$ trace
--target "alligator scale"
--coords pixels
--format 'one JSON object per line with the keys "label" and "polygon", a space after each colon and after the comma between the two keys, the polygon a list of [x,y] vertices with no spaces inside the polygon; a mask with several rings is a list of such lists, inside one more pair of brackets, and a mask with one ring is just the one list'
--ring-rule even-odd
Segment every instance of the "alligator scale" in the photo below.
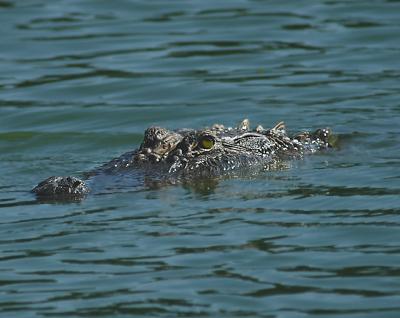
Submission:
{"label": "alligator scale", "polygon": [[200,130],[184,129],[173,131],[158,127],[150,127],[145,132],[143,141],[138,149],[126,153],[95,169],[84,174],[84,181],[75,177],[50,177],[37,185],[32,191],[39,197],[48,197],[81,198],[93,190],[93,185],[99,176],[112,176],[118,178],[137,170],[145,177],[174,182],[181,180],[191,180],[243,173],[243,171],[259,171],[276,165],[289,159],[301,158],[305,155],[331,147],[330,139],[331,133],[329,129],[319,129],[314,132],[304,132],[291,136],[286,133],[285,125],[281,122],[270,129],[264,129],[261,125],[251,130],[248,119],[244,119],[237,128],[226,128],[218,123],[209,128]]}

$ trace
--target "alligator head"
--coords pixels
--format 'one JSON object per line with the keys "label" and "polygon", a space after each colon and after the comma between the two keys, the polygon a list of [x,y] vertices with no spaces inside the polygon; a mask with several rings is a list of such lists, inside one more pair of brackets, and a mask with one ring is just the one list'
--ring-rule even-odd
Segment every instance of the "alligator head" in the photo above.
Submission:
{"label": "alligator head", "polygon": [[167,166],[169,174],[179,174],[185,176],[214,176],[226,173],[241,168],[247,169],[253,166],[270,166],[285,159],[302,157],[305,152],[313,152],[321,148],[330,147],[329,141],[330,131],[326,129],[320,130],[318,134],[303,133],[291,138],[286,134],[285,125],[281,122],[271,129],[266,130],[261,125],[252,131],[249,122],[246,118],[237,128],[226,128],[222,125],[215,125],[210,128],[199,130],[184,129],[177,131],[172,131],[158,127],[152,127],[146,130],[144,140],[139,149],[134,155],[132,163],[137,165],[158,163],[158,166]]}
{"label": "alligator head", "polygon": [[[290,158],[301,158],[304,154],[331,147],[331,134],[329,129],[319,129],[313,133],[305,132],[290,137],[286,133],[285,126],[282,122],[270,129],[264,129],[261,125],[251,130],[249,122],[246,118],[235,128],[226,128],[222,125],[216,125],[202,130],[184,129],[173,131],[158,127],[150,127],[145,132],[143,141],[139,149],[128,152],[95,169],[84,174],[84,179],[93,184],[97,182],[96,176],[112,175],[117,178],[124,174],[133,176],[142,173],[144,179],[150,180],[174,182],[180,180],[198,180],[197,177],[216,177],[221,175],[246,173],[250,170],[256,172],[264,168],[278,168]],[[83,198],[85,194],[91,191],[85,182],[75,177],[50,177],[37,185],[32,191],[42,197]]]}

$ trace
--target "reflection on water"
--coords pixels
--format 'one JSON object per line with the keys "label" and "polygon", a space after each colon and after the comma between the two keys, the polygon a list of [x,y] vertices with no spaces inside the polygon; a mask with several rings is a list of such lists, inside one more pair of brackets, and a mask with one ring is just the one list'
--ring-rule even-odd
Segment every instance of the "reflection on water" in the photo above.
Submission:
{"label": "reflection on water", "polygon": [[[48,316],[104,316],[293,317],[398,317],[400,308],[399,166],[398,146],[399,142],[399,3],[395,1],[299,1],[292,3],[235,0],[227,2],[195,1],[101,1],[13,1],[1,0],[0,5],[1,32],[0,71],[0,247],[0,313],[9,316],[33,317]],[[138,146],[145,128],[153,124],[171,128],[210,126],[216,122],[234,126],[244,117],[268,127],[283,119],[292,132],[329,126],[341,136],[337,150],[291,163],[288,169],[268,171],[254,177],[230,178],[181,184],[118,189],[107,183],[109,189],[80,203],[40,203],[28,191],[39,181],[51,175],[78,175]]]}

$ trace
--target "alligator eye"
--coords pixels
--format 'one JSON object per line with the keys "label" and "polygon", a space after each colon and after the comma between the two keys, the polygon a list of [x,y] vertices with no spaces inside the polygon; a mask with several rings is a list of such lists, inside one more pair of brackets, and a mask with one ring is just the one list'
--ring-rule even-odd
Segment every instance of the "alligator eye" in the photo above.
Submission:
{"label": "alligator eye", "polygon": [[199,146],[204,149],[208,149],[206,150],[212,149],[215,143],[214,138],[211,136],[207,136],[207,135],[202,137],[199,143]]}

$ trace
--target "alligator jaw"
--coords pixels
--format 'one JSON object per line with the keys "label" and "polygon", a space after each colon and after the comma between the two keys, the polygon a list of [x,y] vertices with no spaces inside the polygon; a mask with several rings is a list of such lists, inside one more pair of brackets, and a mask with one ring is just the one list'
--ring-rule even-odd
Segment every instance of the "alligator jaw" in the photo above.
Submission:
{"label": "alligator jaw", "polygon": [[[139,149],[128,152],[95,169],[84,174],[86,179],[93,179],[91,183],[96,182],[95,175],[112,175],[127,174],[128,169],[136,172],[145,178],[151,178],[159,180],[167,180],[175,183],[180,180],[197,180],[201,178],[217,177],[225,174],[234,175],[243,175],[243,171],[259,172],[268,166],[274,167],[290,159],[301,158],[305,155],[332,147],[333,138],[330,129],[319,129],[314,132],[305,132],[295,135],[287,135],[285,124],[281,122],[270,129],[265,129],[261,126],[251,130],[249,121],[245,119],[235,129],[218,124],[202,130],[184,129],[173,131],[159,127],[150,127],[145,132],[144,139]],[[66,199],[75,201],[84,197],[90,190],[83,180],[73,177],[57,177],[53,176],[38,184],[32,191],[39,198],[56,198],[62,200]]]}

